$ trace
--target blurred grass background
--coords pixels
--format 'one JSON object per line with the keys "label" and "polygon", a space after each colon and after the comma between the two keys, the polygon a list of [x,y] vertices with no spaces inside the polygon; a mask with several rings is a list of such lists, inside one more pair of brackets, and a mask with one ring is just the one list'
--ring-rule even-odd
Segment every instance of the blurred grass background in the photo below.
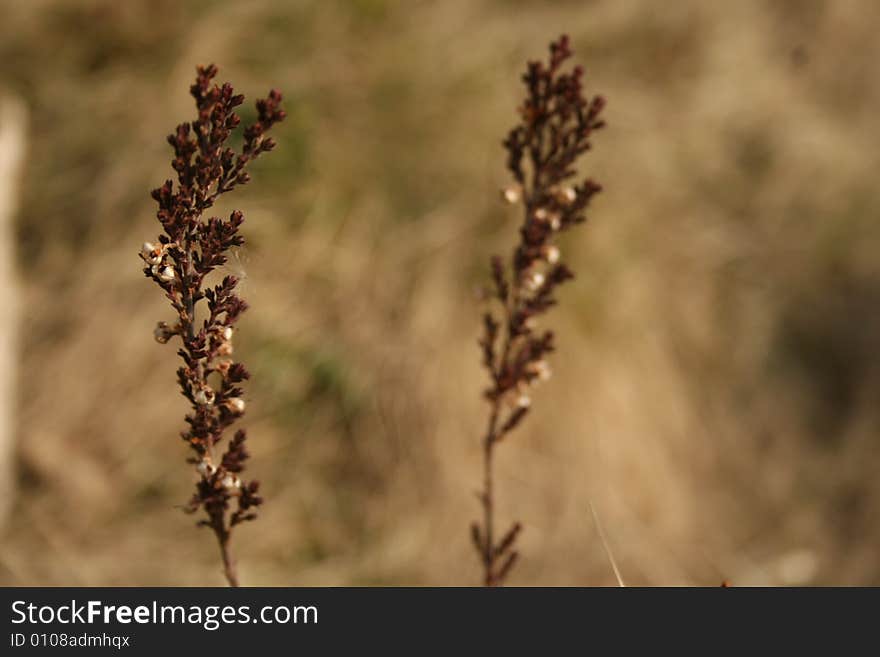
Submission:
{"label": "blurred grass background", "polygon": [[880,584],[880,449],[880,221],[880,149],[880,5],[872,0],[703,2],[474,0],[420,1],[4,0],[0,38],[0,85],[24,97],[31,113],[31,141],[16,242],[25,302],[17,426],[18,491],[12,516],[0,537],[0,585],[221,585],[223,581],[213,537],[176,508],[190,496],[193,478],[179,434],[186,405],[174,385],[175,351],[151,340],[156,321],[171,318],[161,294],[141,275],[138,246],[158,233],[149,191],[171,175],[166,133],[194,114],[187,91],[197,63],[214,62],[249,102],[273,86],[284,90],[289,119],[278,128],[279,148],[253,168],[253,184],[229,197],[217,214],[242,208],[248,245],[229,269],[245,277],[243,293],[252,306],[241,325],[238,354],[254,375],[247,392],[253,475],[262,480],[268,502],[260,520],[237,533],[241,578],[248,585],[466,585],[480,581],[467,526],[478,514],[484,374],[479,367],[480,307],[474,291],[486,280],[488,255],[510,250],[520,215],[497,200],[507,179],[500,141],[515,120],[525,59],[543,57],[550,39],[568,31],[592,92],[607,95],[609,128],[598,135],[584,170],[605,185],[586,227],[567,236],[562,251],[578,274],[547,321],[559,333],[554,378],[536,393],[533,413],[498,454],[499,521],[522,520],[521,558],[510,585],[611,585],[615,581],[589,512],[594,504],[626,581],[633,585]]}

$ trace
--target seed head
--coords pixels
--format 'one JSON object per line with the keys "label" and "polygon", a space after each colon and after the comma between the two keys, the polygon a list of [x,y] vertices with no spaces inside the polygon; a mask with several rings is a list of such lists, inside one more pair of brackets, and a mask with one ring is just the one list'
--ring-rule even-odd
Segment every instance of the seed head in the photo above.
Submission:
{"label": "seed head", "polygon": [[555,289],[574,275],[560,263],[560,251],[553,243],[556,232],[584,222],[590,199],[602,187],[588,179],[575,184],[578,157],[590,149],[590,136],[605,124],[598,116],[605,105],[603,97],[586,98],[583,94],[583,70],[576,66],[568,72],[562,64],[572,55],[569,38],[564,35],[550,45],[549,63],[530,61],[522,78],[526,86],[525,101],[518,107],[520,119],[503,140],[512,184],[500,193],[508,203],[523,203],[524,221],[519,230],[520,239],[507,268],[499,256],[492,257],[490,269],[494,286],[491,299],[500,309],[500,316],[491,308],[484,316],[484,333],[478,344],[492,385],[484,393],[492,408],[488,431],[484,439],[486,476],[481,498],[484,508],[485,525],[474,524],[471,533],[484,568],[485,586],[501,586],[519,553],[511,548],[520,528],[519,522],[497,540],[493,537],[492,446],[517,427],[530,412],[532,386],[552,375],[545,356],[554,350],[553,331],[535,332],[535,321],[556,304]]}
{"label": "seed head", "polygon": [[[205,285],[214,271],[228,261],[230,251],[246,243],[239,231],[244,221],[243,213],[234,209],[227,219],[204,214],[221,197],[249,180],[245,167],[275,146],[266,131],[285,118],[281,93],[272,89],[267,97],[257,101],[254,122],[244,127],[239,149],[228,141],[242,120],[235,111],[245,98],[235,94],[231,84],[216,84],[217,66],[198,66],[195,83],[189,88],[198,110],[195,120],[180,123],[167,140],[173,151],[172,167],[178,180],[168,179],[150,194],[158,205],[156,216],[163,229],[156,242],[143,242],[140,254],[146,276],[158,284],[179,318],[173,326],[160,321],[153,332],[156,340],[165,344],[174,334],[182,337],[179,353],[184,362],[177,372],[178,385],[193,408],[186,414],[187,429],[180,434],[196,454],[190,461],[202,477],[186,510],[192,513],[202,508],[208,516],[198,524],[213,528],[225,554],[233,526],[255,517],[255,510],[262,502],[256,481],[243,482],[238,478],[248,457],[245,431],[239,428],[230,439],[223,435],[244,411],[243,390],[236,385],[249,377],[243,365],[224,358],[232,353],[233,324],[249,306],[237,293],[238,277],[226,276],[215,285]],[[230,585],[238,584],[233,567],[226,568]],[[238,498],[234,508],[230,502],[232,495]],[[216,467],[210,457],[218,459]]]}

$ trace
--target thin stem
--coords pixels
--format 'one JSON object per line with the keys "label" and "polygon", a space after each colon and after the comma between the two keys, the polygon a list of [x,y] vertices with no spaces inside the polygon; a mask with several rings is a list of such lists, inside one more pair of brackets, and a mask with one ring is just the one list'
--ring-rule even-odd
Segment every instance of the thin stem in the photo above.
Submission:
{"label": "thin stem", "polygon": [[494,529],[493,457],[499,411],[499,405],[497,399],[493,404],[493,408],[484,442],[484,489],[481,498],[483,503],[484,517],[484,585],[488,587],[495,586],[494,570],[495,558]]}
{"label": "thin stem", "polygon": [[236,564],[232,553],[230,544],[231,534],[222,524],[218,527],[217,522],[223,523],[223,517],[218,517],[213,524],[213,528],[218,541],[224,566],[224,573],[230,587],[240,587],[239,583]]}

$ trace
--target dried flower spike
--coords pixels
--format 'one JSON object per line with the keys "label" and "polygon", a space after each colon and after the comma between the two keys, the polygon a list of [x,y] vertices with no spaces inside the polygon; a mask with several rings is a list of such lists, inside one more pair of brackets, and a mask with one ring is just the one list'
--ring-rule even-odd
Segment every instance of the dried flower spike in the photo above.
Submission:
{"label": "dried flower spike", "polygon": [[475,523],[470,531],[484,568],[484,585],[500,586],[519,556],[513,546],[521,528],[518,522],[496,541],[494,510],[493,471],[494,447],[525,418],[531,407],[530,388],[551,376],[546,357],[554,348],[552,332],[535,333],[535,320],[557,302],[553,296],[557,286],[574,276],[560,260],[560,251],[553,241],[558,233],[586,220],[585,209],[601,187],[588,178],[579,184],[566,184],[575,174],[576,159],[590,148],[591,134],[605,125],[599,117],[606,101],[601,97],[585,98],[582,85],[583,71],[579,66],[566,73],[561,66],[571,55],[568,36],[550,44],[549,62],[530,62],[523,77],[527,97],[520,108],[521,122],[511,130],[503,143],[507,151],[507,166],[515,181],[501,194],[508,203],[522,202],[524,207],[520,238],[508,268],[498,256],[492,258],[491,269],[494,286],[491,296],[500,308],[500,317],[490,311],[484,315],[484,334],[479,343],[491,383],[485,394],[490,404],[490,417],[483,443],[484,482],[480,498],[483,509],[482,525]]}
{"label": "dried flower spike", "polygon": [[[182,438],[196,454],[190,459],[199,477],[195,493],[187,507],[188,513],[202,509],[208,517],[198,523],[212,529],[218,541],[228,584],[238,587],[238,576],[230,545],[232,530],[239,523],[256,518],[254,509],[262,503],[258,481],[243,482],[239,476],[248,457],[245,432],[239,429],[218,458],[226,429],[245,413],[240,384],[250,377],[243,364],[220,358],[232,354],[233,326],[248,306],[235,292],[238,280],[228,275],[217,285],[205,286],[205,279],[217,267],[226,263],[228,251],[245,243],[238,232],[244,220],[241,212],[233,211],[227,220],[204,216],[219,196],[248,181],[247,164],[276,145],[266,132],[286,116],[280,108],[281,94],[274,90],[256,103],[257,121],[243,130],[243,146],[238,153],[226,145],[228,139],[241,120],[234,110],[245,98],[235,94],[231,84],[215,85],[216,66],[198,67],[196,80],[190,89],[198,114],[194,121],[179,125],[167,139],[174,151],[173,167],[178,181],[169,180],[151,193],[158,206],[157,217],[164,231],[155,242],[145,242],[140,250],[145,272],[164,292],[178,318],[173,328],[167,322],[159,322],[153,334],[158,343],[166,343],[177,335],[181,341],[180,356],[183,363],[176,373],[180,389],[191,405]],[[201,309],[201,322],[195,317]]]}

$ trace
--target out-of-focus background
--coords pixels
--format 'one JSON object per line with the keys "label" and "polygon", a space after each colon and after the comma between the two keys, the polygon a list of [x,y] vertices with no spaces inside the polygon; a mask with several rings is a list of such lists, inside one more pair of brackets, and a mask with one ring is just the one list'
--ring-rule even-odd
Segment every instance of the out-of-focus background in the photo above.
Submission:
{"label": "out-of-focus background", "polygon": [[253,182],[216,210],[243,209],[247,246],[230,265],[252,307],[240,325],[236,351],[253,373],[247,392],[252,475],[262,480],[267,501],[261,518],[235,536],[242,580],[249,585],[466,585],[480,582],[467,525],[479,514],[480,438],[487,414],[477,343],[488,257],[513,245],[520,213],[500,202],[498,190],[508,182],[500,140],[516,120],[525,60],[545,57],[548,41],[568,31],[591,92],[606,95],[608,128],[597,135],[583,170],[604,184],[588,223],[563,239],[563,256],[578,274],[545,322],[559,334],[552,379],[535,392],[533,413],[498,451],[499,521],[522,520],[521,560],[508,582],[518,585],[614,585],[615,579],[591,514],[592,503],[627,583],[649,585],[880,584],[880,186],[880,5],[872,0],[706,2],[466,0],[435,2],[350,1],[4,0],[0,42],[0,90],[24,102],[27,146],[13,231],[21,320],[8,313],[4,330],[19,330],[12,441],[11,507],[0,536],[0,583],[7,585],[222,585],[214,538],[180,511],[195,483],[179,434],[186,405],[175,384],[176,351],[151,339],[156,321],[172,317],[160,291],[141,274],[140,243],[159,234],[149,190],[171,175],[165,134],[194,114],[188,91],[196,64],[214,62],[249,102],[273,86],[284,90],[289,119],[277,129],[278,148],[252,168]]}

